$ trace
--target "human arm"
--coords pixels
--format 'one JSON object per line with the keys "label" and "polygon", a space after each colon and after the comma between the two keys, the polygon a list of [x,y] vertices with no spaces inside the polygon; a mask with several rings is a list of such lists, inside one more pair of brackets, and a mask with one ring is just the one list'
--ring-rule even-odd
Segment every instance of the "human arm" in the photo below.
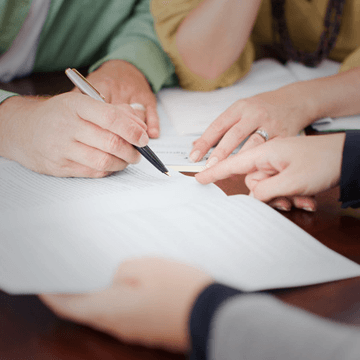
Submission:
{"label": "human arm", "polygon": [[159,125],[159,120],[156,107],[156,98],[154,94],[164,86],[175,85],[174,68],[170,60],[162,48],[153,28],[153,20],[150,11],[150,0],[140,0],[134,7],[125,24],[114,33],[107,47],[107,54],[90,67],[90,71],[89,80],[106,93],[111,93],[110,102],[142,103],[146,109],[146,123],[148,127],[149,137],[158,137],[160,132]]}
{"label": "human arm", "polygon": [[127,342],[174,351],[189,352],[191,360],[204,359],[267,359],[266,354],[272,354],[271,358],[292,360],[303,358],[310,359],[338,359],[341,352],[341,359],[357,359],[360,345],[358,331],[349,327],[338,325],[315,317],[286,305],[268,295],[254,294],[245,294],[238,290],[214,282],[212,278],[200,270],[173,261],[153,258],[144,258],[127,261],[120,265],[112,286],[108,289],[97,293],[76,295],[40,295],[41,300],[47,305],[60,317],[87,325]]}
{"label": "human arm", "polygon": [[148,141],[146,126],[129,105],[112,105],[102,103],[82,94],[66,93],[46,99],[15,96],[7,99],[0,106],[0,155],[15,161],[34,171],[45,174],[64,177],[101,177],[123,169],[130,163],[137,163],[140,158],[138,153],[132,145],[145,146]]}
{"label": "human arm", "polygon": [[204,0],[196,8],[189,13],[179,27],[177,31],[176,41],[179,53],[187,67],[196,74],[206,79],[215,79],[228,69],[239,57],[243,51],[248,40],[256,18],[262,0],[228,0],[224,1],[214,0]]}
{"label": "human arm", "polygon": [[[170,2],[165,2],[161,0],[151,0],[151,11],[154,17],[155,28],[164,49],[173,62],[181,87],[189,90],[202,91],[207,91],[229,86],[247,74],[255,57],[255,51],[252,42],[242,32],[240,37],[246,37],[245,45],[237,44],[233,47],[228,46],[225,53],[220,56],[230,65],[225,69],[223,63],[221,69],[214,65],[219,54],[213,54],[212,59],[206,56],[196,48],[198,42],[205,37],[209,39],[207,32],[211,27],[211,31],[216,33],[217,47],[221,48],[227,43],[234,43],[238,40],[238,36],[230,36],[230,31],[241,26],[242,14],[231,13],[231,25],[226,17],[232,10],[237,11],[239,6],[244,6],[243,2],[206,1],[196,0],[192,1],[182,0],[174,0]],[[187,64],[187,55],[194,58],[200,69],[205,68],[209,65],[215,69],[216,73],[209,74],[200,72],[192,68],[192,64]],[[257,0],[253,2],[247,1],[245,7],[252,6],[260,2]],[[226,33],[226,42],[221,41],[222,33]],[[182,25],[190,18],[189,26]],[[224,32],[218,29],[225,23]],[[212,52],[205,45],[203,51]],[[229,61],[229,53],[234,59]],[[181,46],[186,50],[180,53]],[[196,20],[199,15],[202,21]],[[216,14],[220,6],[221,11]],[[217,25],[221,17],[221,24]],[[191,16],[194,11],[196,16]],[[206,11],[202,10],[204,5]],[[207,19],[208,15],[212,19]],[[181,43],[179,44],[179,34]],[[186,43],[190,39],[189,45]],[[236,53],[240,56],[235,57]]]}
{"label": "human arm", "polygon": [[188,331],[188,320],[189,314],[198,294],[214,280],[209,275],[198,269],[168,260],[156,258],[140,258],[125,261],[120,265],[114,277],[112,286],[105,290],[89,294],[65,295],[41,294],[40,299],[62,318],[77,322],[107,333],[119,339],[130,343],[165,349],[178,352],[187,352],[190,347],[190,339]]}
{"label": "human arm", "polygon": [[245,99],[239,100],[216,119],[195,143],[190,155],[193,161],[198,161],[207,153],[212,146],[216,146],[207,162],[208,167],[228,157],[231,153],[246,137],[251,135],[240,152],[263,143],[264,139],[259,135],[253,133],[258,129],[266,130],[270,139],[280,137],[293,136],[319,118],[346,116],[360,113],[360,103],[357,98],[360,90],[360,67],[332,76],[291,84],[274,91],[264,93]]}
{"label": "human arm", "polygon": [[214,284],[203,290],[198,297],[191,313],[190,328],[193,347],[190,360],[208,359],[249,360],[275,359],[298,360],[302,359],[313,360],[334,360],[339,358],[356,360],[360,351],[360,333],[358,329],[343,325],[319,318],[299,309],[287,305],[269,295],[263,294],[243,294],[235,289],[218,284]]}
{"label": "human arm", "polygon": [[302,196],[311,196],[335,186],[339,184],[341,172],[343,150],[345,138],[345,133],[319,136],[293,137],[272,140],[254,148],[239,153],[196,175],[196,179],[204,185],[230,176],[234,174],[247,174],[245,181],[252,195],[257,199],[267,202],[279,197]]}

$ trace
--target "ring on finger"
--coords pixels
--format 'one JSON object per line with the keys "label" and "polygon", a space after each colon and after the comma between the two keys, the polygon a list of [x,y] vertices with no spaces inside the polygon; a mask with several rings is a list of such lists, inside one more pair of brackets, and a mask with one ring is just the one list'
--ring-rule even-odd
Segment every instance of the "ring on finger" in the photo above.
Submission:
{"label": "ring on finger", "polygon": [[133,103],[129,105],[135,110],[137,110],[146,111],[146,110],[145,106],[139,103]]}
{"label": "ring on finger", "polygon": [[265,141],[265,142],[269,140],[269,136],[267,132],[266,131],[262,129],[259,129],[255,131],[255,133],[261,136]]}

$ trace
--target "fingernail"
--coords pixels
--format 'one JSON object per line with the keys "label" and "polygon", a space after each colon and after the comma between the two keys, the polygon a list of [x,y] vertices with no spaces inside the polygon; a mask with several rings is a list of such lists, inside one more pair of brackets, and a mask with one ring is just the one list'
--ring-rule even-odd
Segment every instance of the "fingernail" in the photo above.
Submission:
{"label": "fingernail", "polygon": [[212,158],[208,160],[205,166],[207,167],[205,168],[209,168],[216,164],[218,162],[218,158],[216,157],[212,157]]}
{"label": "fingernail", "polygon": [[147,145],[149,139],[147,134],[143,134],[140,139],[139,142],[140,147],[143,147]]}
{"label": "fingernail", "polygon": [[283,206],[275,206],[276,208],[277,209],[281,211],[289,211],[291,210]]}
{"label": "fingernail", "polygon": [[189,157],[190,162],[194,163],[197,162],[200,154],[200,152],[201,151],[197,150],[193,152],[192,152]]}
{"label": "fingernail", "polygon": [[309,212],[315,212],[315,209],[308,207],[303,207],[302,209]]}
{"label": "fingernail", "polygon": [[152,129],[148,129],[148,133],[150,137],[155,138],[159,137],[159,131],[155,128],[150,128]]}

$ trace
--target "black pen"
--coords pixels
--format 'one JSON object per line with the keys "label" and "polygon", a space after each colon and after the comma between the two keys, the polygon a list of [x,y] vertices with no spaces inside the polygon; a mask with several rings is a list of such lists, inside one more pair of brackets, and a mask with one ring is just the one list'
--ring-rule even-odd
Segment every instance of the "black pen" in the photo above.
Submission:
{"label": "black pen", "polygon": [[[98,90],[85,78],[75,69],[68,68],[65,72],[67,76],[72,82],[82,93],[87,95],[93,98],[93,99],[105,102],[104,98]],[[138,152],[142,155],[153,165],[160,171],[170,177],[168,169],[165,166],[157,156],[148,146],[140,147],[133,145]],[[140,104],[133,104],[135,108],[139,108],[144,106]]]}

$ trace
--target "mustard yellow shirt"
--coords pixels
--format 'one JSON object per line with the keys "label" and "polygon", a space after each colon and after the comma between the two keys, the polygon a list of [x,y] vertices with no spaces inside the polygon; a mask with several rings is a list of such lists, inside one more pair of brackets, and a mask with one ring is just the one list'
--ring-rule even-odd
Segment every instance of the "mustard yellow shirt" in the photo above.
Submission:
{"label": "mustard yellow shirt", "polygon": [[[208,91],[221,87],[229,86],[241,78],[250,70],[252,62],[257,59],[256,50],[262,45],[273,45],[273,32],[271,10],[271,0],[263,0],[250,38],[237,61],[216,79],[208,80],[196,75],[188,69],[182,60],[176,46],[176,32],[183,19],[203,0],[152,0],[151,9],[155,22],[155,28],[164,49],[170,57],[174,65],[181,86],[187,90]],[[316,50],[323,28],[323,22],[329,0],[287,0],[286,5],[286,18],[289,31],[294,46],[298,49],[311,52]],[[347,0],[345,4],[340,31],[335,47],[330,54],[329,58],[342,63],[341,72],[360,65],[360,0]]]}

